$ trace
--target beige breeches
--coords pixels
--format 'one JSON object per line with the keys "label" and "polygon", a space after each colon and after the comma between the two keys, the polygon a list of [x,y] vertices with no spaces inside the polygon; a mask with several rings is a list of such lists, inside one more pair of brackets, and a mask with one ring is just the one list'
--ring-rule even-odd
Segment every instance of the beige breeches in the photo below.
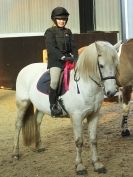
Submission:
{"label": "beige breeches", "polygon": [[52,67],[51,69],[50,67],[50,76],[51,78],[50,87],[55,90],[57,89],[60,77],[61,72],[61,68],[56,67]]}

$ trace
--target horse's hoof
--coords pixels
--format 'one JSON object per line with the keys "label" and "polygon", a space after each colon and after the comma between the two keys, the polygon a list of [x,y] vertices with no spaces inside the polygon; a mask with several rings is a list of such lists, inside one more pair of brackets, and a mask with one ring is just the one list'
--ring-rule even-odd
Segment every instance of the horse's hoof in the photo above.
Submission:
{"label": "horse's hoof", "polygon": [[44,147],[42,148],[37,149],[37,152],[44,152],[46,149]]}
{"label": "horse's hoof", "polygon": [[98,162],[93,163],[94,167],[94,171],[100,173],[106,173],[107,171],[103,164],[101,162],[97,161]]}
{"label": "horse's hoof", "polygon": [[78,171],[75,173],[78,175],[86,175],[87,174],[87,170],[85,169],[86,170]]}
{"label": "horse's hoof", "polygon": [[76,168],[76,174],[79,175],[86,175],[87,174],[87,170],[86,169],[82,164],[78,164]]}
{"label": "horse's hoof", "polygon": [[103,167],[99,169],[95,169],[94,171],[100,173],[105,173],[103,174],[107,173],[107,171],[105,167]]}
{"label": "horse's hoof", "polygon": [[125,131],[124,129],[121,133],[121,136],[124,137],[130,136],[130,132],[127,128]]}
{"label": "horse's hoof", "polygon": [[32,148],[30,149],[34,152],[39,152],[37,153],[44,152],[46,150],[43,146],[42,148]]}

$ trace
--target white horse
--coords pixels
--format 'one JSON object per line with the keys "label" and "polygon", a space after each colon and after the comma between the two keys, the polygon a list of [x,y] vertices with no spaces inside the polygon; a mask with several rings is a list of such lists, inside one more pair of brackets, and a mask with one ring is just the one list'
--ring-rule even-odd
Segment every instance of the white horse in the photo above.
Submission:
{"label": "white horse", "polygon": [[[118,58],[116,50],[114,46],[107,42],[102,41],[98,41],[86,47],[84,51],[80,55],[75,68],[70,71],[70,79],[69,90],[65,94],[61,96],[64,105],[72,121],[73,128],[75,140],[76,150],[76,170],[77,174],[83,174],[87,172],[85,167],[83,164],[81,155],[82,151],[83,141],[83,131],[82,122],[86,117],[88,125],[88,130],[91,154],[92,162],[94,166],[95,171],[100,172],[105,172],[105,168],[103,164],[99,161],[97,150],[97,141],[96,137],[97,125],[99,118],[99,112],[102,102],[104,98],[104,94],[108,97],[114,96],[117,90],[116,82],[115,77],[116,73],[116,69],[118,62]],[[44,149],[41,142],[40,131],[40,125],[43,117],[45,113],[50,115],[50,108],[48,95],[41,93],[37,88],[37,83],[40,77],[47,69],[47,64],[41,63],[35,63],[29,65],[25,67],[19,72],[16,83],[16,98],[17,112],[16,129],[13,154],[14,158],[19,159],[19,136],[21,128],[23,133],[25,145],[31,145],[33,140],[35,144],[36,150],[40,151]],[[80,93],[77,93],[77,83],[79,89]],[[36,109],[36,111],[33,111],[33,105]],[[64,110],[64,116],[66,113]],[[34,123],[34,126],[30,123]],[[27,129],[25,128],[29,125]],[[75,81],[77,78],[77,82]]]}

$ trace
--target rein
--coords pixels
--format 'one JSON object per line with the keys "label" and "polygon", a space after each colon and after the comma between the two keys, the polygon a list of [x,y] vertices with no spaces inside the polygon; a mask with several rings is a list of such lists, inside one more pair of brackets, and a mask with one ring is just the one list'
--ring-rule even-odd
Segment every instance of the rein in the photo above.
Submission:
{"label": "rein", "polygon": [[79,78],[76,77],[77,71],[78,70],[74,68],[74,81],[76,82],[77,88],[77,93],[80,94],[79,86],[78,85],[78,81],[80,80],[80,76]]}
{"label": "rein", "polygon": [[103,87],[102,81],[101,83],[99,83],[90,76],[89,76],[92,81],[96,83],[96,85],[100,86],[98,87]]}

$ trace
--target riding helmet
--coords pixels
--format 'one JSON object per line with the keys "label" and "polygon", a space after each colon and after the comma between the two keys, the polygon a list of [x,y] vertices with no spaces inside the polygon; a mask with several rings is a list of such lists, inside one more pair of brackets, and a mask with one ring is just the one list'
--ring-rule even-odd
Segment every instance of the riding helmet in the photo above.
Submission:
{"label": "riding helmet", "polygon": [[61,7],[57,7],[53,9],[51,14],[51,18],[54,22],[56,19],[64,19],[68,20],[69,13],[68,12],[65,8]]}

